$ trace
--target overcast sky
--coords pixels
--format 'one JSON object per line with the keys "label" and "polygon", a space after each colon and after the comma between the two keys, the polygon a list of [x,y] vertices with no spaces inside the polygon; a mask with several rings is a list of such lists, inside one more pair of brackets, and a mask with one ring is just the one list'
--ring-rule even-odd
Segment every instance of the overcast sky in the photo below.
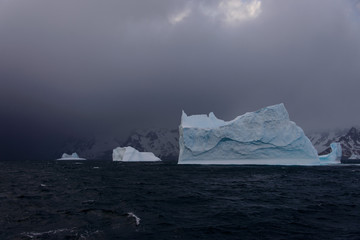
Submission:
{"label": "overcast sky", "polygon": [[178,0],[57,0],[0,0],[0,115],[3,127],[19,135],[30,128],[42,129],[51,135],[58,131],[73,132],[77,128],[85,132],[93,131],[125,132],[133,128],[162,127],[178,127],[182,108],[189,114],[214,112],[219,118],[229,120],[248,111],[253,111],[266,106],[283,102],[289,111],[291,119],[307,131],[326,128],[345,127],[360,123],[359,101],[360,83],[360,0],[354,0]]}

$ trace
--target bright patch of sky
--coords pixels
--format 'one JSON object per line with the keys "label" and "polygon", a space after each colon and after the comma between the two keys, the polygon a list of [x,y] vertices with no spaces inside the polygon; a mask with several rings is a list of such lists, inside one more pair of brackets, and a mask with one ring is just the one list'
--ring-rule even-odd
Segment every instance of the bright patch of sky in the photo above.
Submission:
{"label": "bright patch of sky", "polygon": [[190,7],[191,6],[188,6],[186,7],[182,10],[178,12],[177,12],[169,17],[169,21],[170,23],[175,25],[176,24],[180,23],[181,22],[185,19],[191,14],[192,10]]}
{"label": "bright patch of sky", "polygon": [[233,24],[241,22],[248,20],[257,18],[261,12],[261,0],[219,0],[216,2],[210,2],[204,1],[196,5],[194,1],[192,4],[187,4],[187,6],[180,11],[175,13],[169,17],[169,22],[174,25],[184,21],[190,14],[194,12],[199,13],[205,16],[222,21],[228,24]]}
{"label": "bright patch of sky", "polygon": [[224,20],[229,23],[239,22],[242,21],[255,18],[258,17],[261,12],[261,1],[259,0],[244,1],[242,0],[224,0],[226,1],[221,1],[219,4],[219,10],[222,12],[224,16]]}

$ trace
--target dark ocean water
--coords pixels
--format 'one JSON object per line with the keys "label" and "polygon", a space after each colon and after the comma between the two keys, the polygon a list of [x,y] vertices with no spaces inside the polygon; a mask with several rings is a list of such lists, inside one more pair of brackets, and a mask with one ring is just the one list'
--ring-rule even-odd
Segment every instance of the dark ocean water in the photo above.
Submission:
{"label": "dark ocean water", "polygon": [[[9,161],[0,163],[0,239],[198,239],[360,239],[360,166],[349,165],[312,167],[250,166],[188,166],[163,163],[123,163],[107,161],[87,161],[83,162],[61,161],[33,162]],[[136,217],[141,218],[137,224]]]}

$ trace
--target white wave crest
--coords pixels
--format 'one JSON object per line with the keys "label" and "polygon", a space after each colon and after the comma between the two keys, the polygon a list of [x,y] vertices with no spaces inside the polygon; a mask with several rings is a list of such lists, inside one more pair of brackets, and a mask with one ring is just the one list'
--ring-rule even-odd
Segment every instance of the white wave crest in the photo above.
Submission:
{"label": "white wave crest", "polygon": [[140,225],[140,221],[141,219],[133,213],[132,212],[128,212],[130,213],[127,213],[128,217],[133,217],[135,220],[137,226]]}

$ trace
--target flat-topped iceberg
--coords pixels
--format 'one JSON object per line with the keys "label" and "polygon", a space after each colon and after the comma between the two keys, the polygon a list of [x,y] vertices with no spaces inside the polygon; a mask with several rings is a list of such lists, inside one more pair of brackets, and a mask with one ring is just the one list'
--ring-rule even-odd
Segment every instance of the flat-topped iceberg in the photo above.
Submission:
{"label": "flat-topped iceberg", "polygon": [[76,152],[74,153],[73,153],[70,155],[66,153],[63,154],[61,158],[57,159],[58,160],[87,160],[84,158],[80,158]]}
{"label": "flat-topped iceberg", "polygon": [[113,161],[133,162],[147,162],[162,161],[152,153],[150,152],[140,152],[137,150],[133,148],[128,146],[123,148],[119,147],[113,149]]}
{"label": "flat-topped iceberg", "polygon": [[340,143],[336,142],[335,143],[331,143],[330,148],[331,146],[331,151],[329,154],[325,155],[320,155],[319,158],[320,160],[320,164],[324,165],[331,164],[341,164],[342,150]]}
{"label": "flat-topped iceberg", "polygon": [[178,164],[261,164],[284,165],[319,165],[320,163],[317,152],[310,141],[305,135],[302,129],[289,119],[289,115],[283,104],[278,104],[261,109],[255,112],[246,113],[230,121],[225,121],[218,119],[212,112],[208,115],[198,115],[188,116],[183,112],[179,129],[180,135],[179,139],[180,151]]}

